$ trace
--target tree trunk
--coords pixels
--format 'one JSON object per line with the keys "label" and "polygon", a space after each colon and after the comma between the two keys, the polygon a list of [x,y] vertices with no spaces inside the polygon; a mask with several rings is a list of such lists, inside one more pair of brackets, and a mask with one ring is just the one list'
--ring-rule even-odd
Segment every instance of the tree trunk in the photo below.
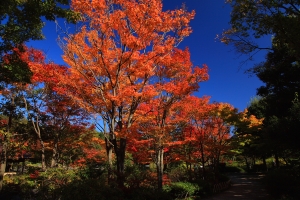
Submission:
{"label": "tree trunk", "polygon": [[274,156],[275,156],[275,164],[276,166],[274,167],[279,168],[280,166],[279,157],[277,151]]}
{"label": "tree trunk", "polygon": [[24,172],[25,164],[25,158],[23,162],[22,161],[22,165],[21,174],[25,173]]}
{"label": "tree trunk", "polygon": [[256,161],[255,156],[252,156],[252,165],[253,167],[256,163]]}
{"label": "tree trunk", "polygon": [[191,151],[190,150],[191,146],[191,142],[189,142],[188,155],[189,162],[186,162],[187,168],[188,169],[189,181],[192,181],[192,171],[191,156]]}
{"label": "tree trunk", "polygon": [[45,153],[45,148],[43,140],[40,138],[39,138],[41,145],[41,157],[42,167],[42,171],[45,171],[46,169]]}
{"label": "tree trunk", "polygon": [[186,162],[186,166],[189,178],[189,181],[192,181],[192,164],[190,162]]}
{"label": "tree trunk", "polygon": [[244,157],[246,164],[248,173],[250,170],[250,168],[248,160],[246,156]]}
{"label": "tree trunk", "polygon": [[7,154],[7,150],[6,147],[7,149],[6,142],[6,136],[4,136],[4,141],[2,145],[2,149],[1,153],[0,162],[1,163],[0,166],[0,192],[2,191],[3,185],[3,180],[6,167]]}
{"label": "tree trunk", "polygon": [[113,151],[113,146],[112,145],[107,143],[107,140],[105,140],[106,142],[106,150],[108,161],[109,167],[111,167],[112,169],[113,163],[112,159]]}
{"label": "tree trunk", "polygon": [[268,171],[267,164],[266,165],[266,160],[265,156],[262,157],[263,163],[263,169],[264,171]]}
{"label": "tree trunk", "polygon": [[214,165],[215,169],[215,175],[219,174],[220,172],[220,154],[221,154],[220,150],[217,150],[215,161]]}
{"label": "tree trunk", "polygon": [[115,139],[111,142],[113,143],[116,156],[117,164],[117,181],[120,188],[123,188],[124,186],[125,176],[124,178],[125,161],[125,157],[126,143],[126,139],[124,138],[120,138],[119,142],[119,146],[117,140]]}
{"label": "tree trunk", "polygon": [[108,140],[105,136],[106,150],[108,162],[108,174],[107,181],[108,179],[108,184],[112,182],[110,181],[113,179],[113,175],[112,177],[113,173],[112,171],[113,167],[112,157],[113,151],[113,146],[109,140],[109,138]]}
{"label": "tree trunk", "polygon": [[200,148],[201,154],[201,158],[202,172],[202,179],[205,180],[206,178],[205,166],[205,162],[204,151],[203,144],[204,143],[200,142]]}
{"label": "tree trunk", "polygon": [[50,165],[51,168],[56,167],[57,163],[58,155],[58,142],[55,142],[54,146],[52,150],[51,167]]}
{"label": "tree trunk", "polygon": [[163,158],[164,153],[162,145],[161,148],[160,146],[157,152],[157,163],[156,161],[157,171],[158,191],[162,191],[163,174],[164,165]]}

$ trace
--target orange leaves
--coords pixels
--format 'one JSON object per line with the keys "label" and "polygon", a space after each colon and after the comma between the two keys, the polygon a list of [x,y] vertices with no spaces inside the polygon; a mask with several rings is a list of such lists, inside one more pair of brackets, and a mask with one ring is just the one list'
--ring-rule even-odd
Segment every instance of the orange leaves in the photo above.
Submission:
{"label": "orange leaves", "polygon": [[[171,11],[162,11],[162,0],[142,0],[138,1],[118,0],[109,1],[99,0],[72,0],[72,7],[83,15],[86,24],[81,30],[62,41],[64,53],[63,59],[69,65],[68,74],[69,78],[62,77],[61,83],[66,88],[66,92],[81,106],[88,110],[105,117],[111,134],[128,135],[120,130],[116,131],[115,121],[120,121],[125,125],[124,129],[129,129],[133,122],[138,120],[146,120],[135,114],[141,103],[145,102],[154,104],[158,116],[162,115],[161,111],[169,114],[173,104],[198,89],[198,83],[208,79],[207,67],[200,68],[192,66],[188,49],[182,50],[175,48],[183,39],[191,33],[189,25],[195,14],[182,9]],[[154,119],[154,115],[148,119]],[[164,98],[159,98],[163,94]]]}
{"label": "orange leaves", "polygon": [[229,150],[229,145],[228,140],[230,137],[230,127],[233,123],[232,119],[237,115],[237,110],[233,108],[230,104],[224,103],[209,103],[209,98],[207,97],[201,98],[190,96],[185,101],[180,111],[182,115],[186,118],[186,126],[183,131],[183,135],[182,141],[184,141],[184,147],[190,150],[187,152],[189,158],[200,159],[202,163],[206,163],[209,158],[213,158],[217,160],[225,153]]}
{"label": "orange leaves", "polygon": [[49,85],[52,84],[52,86],[59,84],[60,80],[59,76],[65,77],[67,72],[67,68],[63,66],[52,63],[46,63],[45,60],[45,56],[43,52],[32,48],[28,48],[25,46],[23,47],[24,51],[25,52],[20,52],[20,51],[16,49],[16,50],[23,62],[27,63],[29,67],[29,68],[33,74],[31,78],[31,82],[34,83],[40,83],[47,82]]}
{"label": "orange leaves", "polygon": [[242,134],[250,134],[257,131],[261,129],[263,125],[263,122],[264,118],[260,119],[256,118],[256,116],[252,115],[249,116],[248,111],[246,108],[243,112],[240,112],[237,121],[237,125],[244,133]]}

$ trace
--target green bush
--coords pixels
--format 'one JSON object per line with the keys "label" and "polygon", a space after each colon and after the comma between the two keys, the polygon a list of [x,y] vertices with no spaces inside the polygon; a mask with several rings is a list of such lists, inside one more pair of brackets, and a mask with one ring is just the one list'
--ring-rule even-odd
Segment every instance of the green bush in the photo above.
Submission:
{"label": "green bush", "polygon": [[165,190],[163,191],[169,192],[173,197],[178,199],[182,198],[186,198],[194,195],[199,190],[199,186],[197,184],[186,182],[174,182],[176,183],[172,183],[169,185],[165,185],[163,189]]}
{"label": "green bush", "polygon": [[156,182],[157,182],[156,177],[153,177],[150,170],[146,169],[143,169],[142,167],[135,165],[131,166],[129,166],[126,168],[125,175],[125,186],[128,188],[132,189],[136,188],[143,187],[147,186],[147,188],[155,188]]}
{"label": "green bush", "polygon": [[172,182],[183,182],[188,180],[188,176],[187,171],[185,167],[181,165],[179,165],[179,166],[171,168],[168,172],[168,176]]}
{"label": "green bush", "polygon": [[39,186],[38,182],[36,178],[32,178],[31,179],[30,174],[22,174],[24,175],[6,176],[4,178],[4,182],[2,194],[4,190],[4,192],[10,193],[13,187],[14,188],[18,187],[18,191],[19,195],[23,196],[30,199],[34,194],[33,195],[33,191],[37,191]]}

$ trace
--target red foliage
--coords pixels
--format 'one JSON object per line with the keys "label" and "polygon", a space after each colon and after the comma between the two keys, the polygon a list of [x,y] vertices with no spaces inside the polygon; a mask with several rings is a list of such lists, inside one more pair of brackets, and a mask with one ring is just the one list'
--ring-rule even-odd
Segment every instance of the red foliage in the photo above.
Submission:
{"label": "red foliage", "polygon": [[39,176],[39,172],[40,171],[36,170],[28,176],[32,179],[37,179]]}

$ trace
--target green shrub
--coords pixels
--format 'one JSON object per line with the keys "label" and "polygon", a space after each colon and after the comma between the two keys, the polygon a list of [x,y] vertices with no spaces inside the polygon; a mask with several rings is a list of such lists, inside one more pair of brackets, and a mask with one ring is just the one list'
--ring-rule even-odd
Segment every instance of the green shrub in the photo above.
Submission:
{"label": "green shrub", "polygon": [[168,172],[168,176],[172,182],[181,182],[186,181],[188,180],[188,176],[187,171],[185,167],[181,165],[179,165],[179,166],[171,168]]}
{"label": "green shrub", "polygon": [[134,189],[135,188],[143,187],[147,186],[147,188],[150,188],[155,186],[157,181],[156,178],[151,175],[151,171],[147,169],[143,169],[143,168],[137,165],[127,166],[125,173],[125,186],[128,188]]}
{"label": "green shrub", "polygon": [[186,182],[174,182],[176,183],[172,183],[169,185],[165,185],[163,189],[164,189],[164,191],[168,192],[175,198],[184,198],[192,196],[199,190],[199,186],[197,184]]}
{"label": "green shrub", "polygon": [[14,187],[12,188],[18,187],[19,189],[18,193],[21,193],[18,195],[24,196],[28,198],[29,198],[34,194],[32,194],[34,190],[37,190],[38,186],[38,184],[37,179],[29,177],[31,176],[27,174],[23,174],[25,175],[6,176],[4,178],[4,183],[3,190],[7,192],[10,192],[11,188]]}

